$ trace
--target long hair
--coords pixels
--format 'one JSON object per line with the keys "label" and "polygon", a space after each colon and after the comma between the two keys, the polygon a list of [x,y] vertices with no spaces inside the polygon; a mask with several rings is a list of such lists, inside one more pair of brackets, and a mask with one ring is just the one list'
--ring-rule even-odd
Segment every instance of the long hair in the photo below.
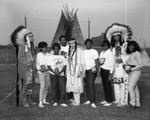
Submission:
{"label": "long hair", "polygon": [[[72,57],[74,55],[77,49],[77,41],[75,41],[75,48],[73,52]],[[72,55],[71,54],[71,46],[69,46],[68,56]]]}
{"label": "long hair", "polygon": [[[141,51],[140,47],[136,41],[128,41],[126,53],[129,54],[130,54],[137,51],[140,52],[141,52]],[[134,46],[134,47],[133,51],[130,51],[129,46]]]}
{"label": "long hair", "polygon": [[[110,42],[112,47],[115,47],[116,41],[114,38],[114,36],[111,37],[111,42]],[[119,36],[119,45],[120,43],[121,47],[124,42],[124,39],[123,41],[121,35],[117,35]]]}

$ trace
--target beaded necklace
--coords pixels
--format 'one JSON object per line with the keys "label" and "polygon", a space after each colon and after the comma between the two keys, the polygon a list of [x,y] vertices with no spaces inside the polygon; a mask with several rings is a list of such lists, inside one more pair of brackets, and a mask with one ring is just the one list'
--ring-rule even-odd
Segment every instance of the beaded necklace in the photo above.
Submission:
{"label": "beaded necklace", "polygon": [[[73,51],[71,54],[71,56],[70,54],[68,61],[69,59],[69,64],[70,76],[70,80],[72,85],[74,86],[75,84],[75,79],[76,75],[75,77],[76,73],[77,59],[77,50],[74,55],[72,55]],[[71,79],[71,76],[75,78],[73,79]],[[75,58],[74,59],[74,57],[75,57]]]}

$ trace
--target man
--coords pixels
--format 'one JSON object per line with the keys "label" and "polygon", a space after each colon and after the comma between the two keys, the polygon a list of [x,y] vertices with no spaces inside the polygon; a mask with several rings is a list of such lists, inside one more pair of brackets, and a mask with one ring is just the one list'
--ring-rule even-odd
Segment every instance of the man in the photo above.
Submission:
{"label": "man", "polygon": [[15,29],[11,36],[11,40],[15,47],[16,47],[17,59],[17,70],[18,74],[17,78],[17,85],[19,96],[17,93],[17,106],[20,102],[21,103],[26,107],[30,107],[28,106],[31,105],[36,104],[31,100],[33,84],[33,80],[35,77],[35,54],[34,43],[34,39],[33,35],[28,29],[23,26],[20,26],[16,29]]}

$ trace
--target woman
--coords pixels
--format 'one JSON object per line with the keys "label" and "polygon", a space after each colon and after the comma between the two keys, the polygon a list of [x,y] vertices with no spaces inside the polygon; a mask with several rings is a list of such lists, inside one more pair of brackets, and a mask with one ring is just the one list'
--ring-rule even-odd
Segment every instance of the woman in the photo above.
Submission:
{"label": "woman", "polygon": [[84,49],[85,61],[86,75],[84,79],[85,86],[86,90],[87,100],[84,104],[86,105],[88,104],[92,104],[90,105],[94,108],[97,108],[96,104],[95,106],[96,94],[95,89],[95,85],[94,85],[98,70],[99,70],[99,60],[98,62],[99,57],[98,52],[94,49],[92,48],[93,42],[91,39],[86,39],[85,42],[85,44],[87,48],[85,51]]}
{"label": "woman", "polygon": [[66,90],[68,93],[73,92],[74,100],[72,104],[72,105],[76,106],[80,105],[80,94],[83,93],[83,79],[85,71],[85,67],[84,56],[83,49],[81,48],[77,45],[77,41],[73,38],[71,38],[71,40],[69,42],[69,50],[67,60],[67,67],[66,71],[67,79]]}
{"label": "woman", "polygon": [[130,68],[127,72],[129,73],[129,83],[128,88],[130,99],[129,106],[130,104],[133,109],[138,108],[141,106],[140,103],[140,96],[138,87],[137,83],[139,80],[141,76],[141,69],[143,65],[142,64],[142,59],[140,51],[141,51],[141,50],[137,42],[135,41],[129,41],[128,44],[127,49],[126,51],[128,55],[129,53],[129,57],[127,61],[127,65],[132,67],[131,68],[131,70]]}

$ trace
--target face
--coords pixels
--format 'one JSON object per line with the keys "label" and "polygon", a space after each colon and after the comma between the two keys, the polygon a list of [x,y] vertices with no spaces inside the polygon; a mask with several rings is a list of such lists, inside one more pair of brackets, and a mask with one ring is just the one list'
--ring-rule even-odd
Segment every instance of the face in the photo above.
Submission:
{"label": "face", "polygon": [[33,43],[34,41],[34,37],[32,33],[31,32],[28,36],[31,42]]}
{"label": "face", "polygon": [[70,40],[69,45],[71,48],[72,49],[76,48],[75,47],[75,41],[71,41]]}
{"label": "face", "polygon": [[108,47],[106,43],[102,48],[104,51],[108,49]]}
{"label": "face", "polygon": [[120,39],[119,35],[115,35],[114,37],[115,41],[119,41],[119,37]]}
{"label": "face", "polygon": [[66,46],[67,45],[67,41],[66,38],[62,37],[60,41],[60,43],[62,46]]}
{"label": "face", "polygon": [[58,48],[60,47],[55,46],[54,49],[54,54],[59,54],[60,49]]}
{"label": "face", "polygon": [[132,53],[134,49],[134,46],[133,45],[129,45],[129,49]]}
{"label": "face", "polygon": [[92,43],[88,41],[86,44],[87,49],[91,49],[92,47]]}
{"label": "face", "polygon": [[42,48],[42,52],[46,53],[47,51],[47,47],[43,47],[45,48]]}

